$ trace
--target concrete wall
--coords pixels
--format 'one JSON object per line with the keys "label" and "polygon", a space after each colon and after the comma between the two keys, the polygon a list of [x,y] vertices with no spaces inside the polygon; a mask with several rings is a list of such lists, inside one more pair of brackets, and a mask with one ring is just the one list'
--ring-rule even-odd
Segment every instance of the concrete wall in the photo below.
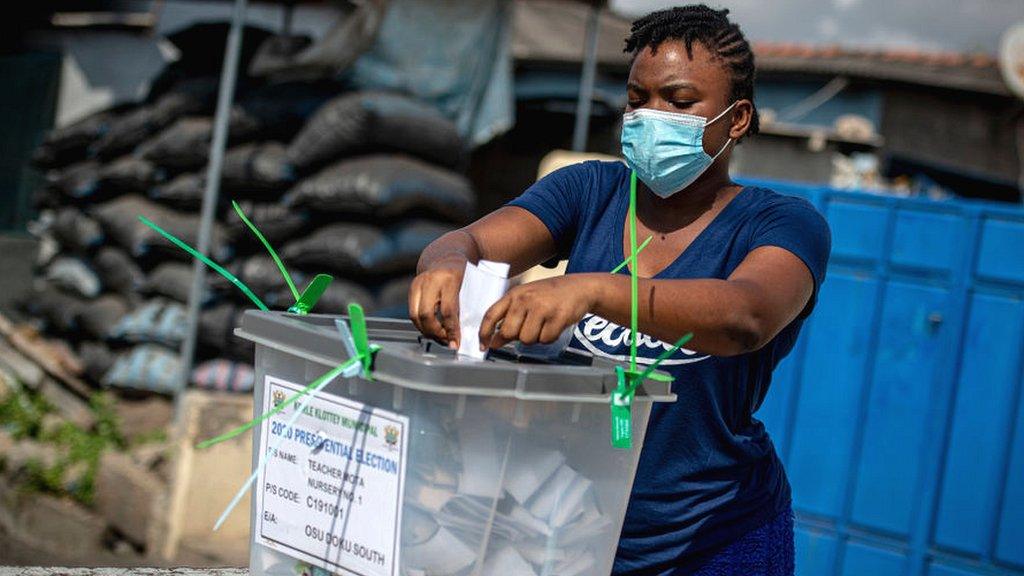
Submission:
{"label": "concrete wall", "polygon": [[880,131],[885,141],[883,152],[902,155],[924,161],[1013,182],[1019,179],[1024,150],[1019,150],[1015,131],[1024,109],[1020,102],[1004,98],[894,86],[885,90],[882,120]]}
{"label": "concrete wall", "polygon": [[733,153],[732,175],[825,184],[829,182],[832,174],[831,158],[834,150],[831,144],[827,144],[824,150],[817,152],[809,149],[809,142],[807,138],[782,137],[765,134],[760,134],[745,141],[736,147]]}

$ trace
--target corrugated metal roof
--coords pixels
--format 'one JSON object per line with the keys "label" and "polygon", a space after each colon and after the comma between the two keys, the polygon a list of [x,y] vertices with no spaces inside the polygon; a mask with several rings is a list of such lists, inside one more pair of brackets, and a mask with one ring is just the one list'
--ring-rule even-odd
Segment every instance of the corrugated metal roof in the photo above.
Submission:
{"label": "corrugated metal roof", "polygon": [[[1004,96],[1012,96],[1001,77],[995,56],[982,53],[939,52],[910,49],[871,49],[801,43],[755,42],[754,47],[759,72],[763,74],[786,73],[833,76],[841,75],[962,90]],[[513,56],[519,60],[576,63],[582,60],[586,17],[589,7],[579,3],[556,0],[516,0],[514,14]],[[630,21],[605,10],[601,16],[598,46],[598,62],[604,66],[625,68],[629,63],[629,55],[623,52],[624,42],[630,31]]]}

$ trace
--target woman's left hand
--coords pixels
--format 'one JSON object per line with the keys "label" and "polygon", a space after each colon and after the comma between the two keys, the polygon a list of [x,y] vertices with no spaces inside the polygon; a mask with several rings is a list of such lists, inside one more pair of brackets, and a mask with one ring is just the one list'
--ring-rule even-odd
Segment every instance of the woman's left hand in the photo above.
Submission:
{"label": "woman's left hand", "polygon": [[490,348],[497,349],[512,341],[519,341],[525,344],[550,343],[557,340],[565,328],[576,324],[587,312],[591,311],[598,299],[601,275],[608,278],[607,274],[570,274],[515,286],[487,310],[481,324],[479,334],[482,349]]}

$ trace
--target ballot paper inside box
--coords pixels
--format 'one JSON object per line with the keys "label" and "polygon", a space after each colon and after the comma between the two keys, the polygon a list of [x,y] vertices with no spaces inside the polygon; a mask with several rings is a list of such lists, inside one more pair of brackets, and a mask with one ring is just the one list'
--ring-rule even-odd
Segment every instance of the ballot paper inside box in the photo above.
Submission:
{"label": "ballot paper inside box", "polygon": [[[567,356],[554,363],[527,362],[508,347],[485,361],[466,362],[446,348],[421,342],[411,323],[402,321],[368,319],[371,341],[381,346],[375,357],[371,380],[338,378],[315,397],[265,421],[254,445],[253,466],[266,457],[268,462],[253,493],[251,570],[254,575],[339,574],[369,576],[499,576],[609,574],[652,402],[675,401],[666,382],[649,380],[641,386],[633,405],[633,449],[621,450],[610,447],[609,395],[616,385],[613,365],[594,359]],[[247,311],[237,334],[256,343],[255,410],[262,412],[347,358],[332,316]],[[293,409],[301,411],[291,428],[286,426]]]}

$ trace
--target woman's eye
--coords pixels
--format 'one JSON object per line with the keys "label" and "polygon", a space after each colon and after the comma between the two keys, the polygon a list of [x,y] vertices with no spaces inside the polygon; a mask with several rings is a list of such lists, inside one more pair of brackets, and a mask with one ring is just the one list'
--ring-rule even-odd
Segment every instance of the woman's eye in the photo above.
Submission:
{"label": "woman's eye", "polygon": [[692,101],[671,101],[671,104],[676,108],[681,109],[685,109],[690,107],[694,102]]}

